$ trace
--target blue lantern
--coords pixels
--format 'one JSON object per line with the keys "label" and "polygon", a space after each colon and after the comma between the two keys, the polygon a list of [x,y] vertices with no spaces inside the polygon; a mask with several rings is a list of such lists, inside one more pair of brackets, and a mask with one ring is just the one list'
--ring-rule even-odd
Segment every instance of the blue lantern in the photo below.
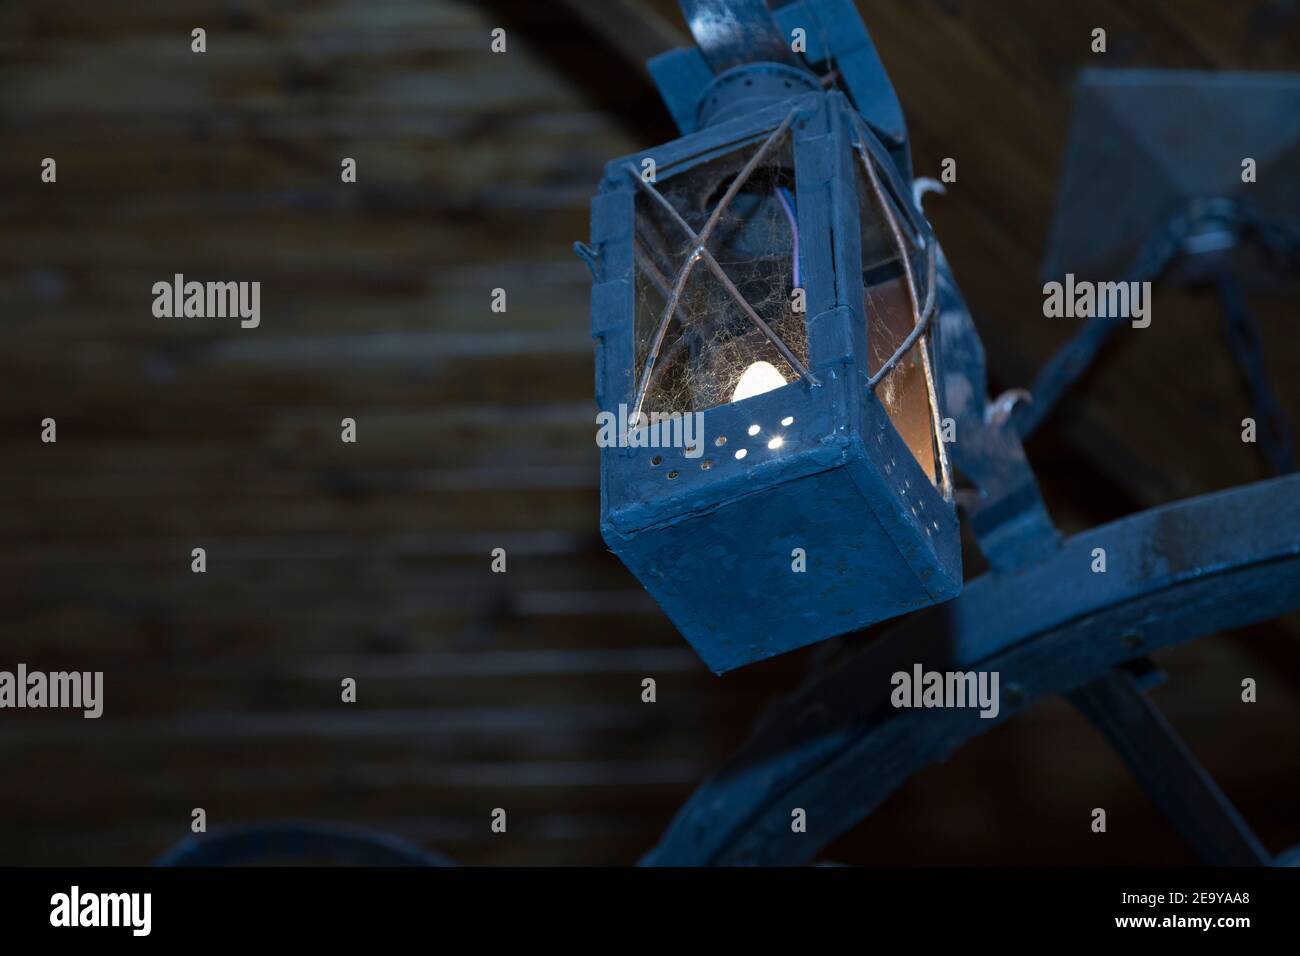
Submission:
{"label": "blue lantern", "polygon": [[593,272],[592,329],[596,347],[596,399],[601,412],[602,535],[714,672],[718,673],[951,598],[961,587],[959,536],[943,432],[935,341],[937,243],[913,196],[905,130],[893,91],[851,1],[805,0],[770,14],[761,0],[682,3],[700,47],[664,54],[649,65],[683,138],[609,163],[592,206],[591,246],[578,246]]}

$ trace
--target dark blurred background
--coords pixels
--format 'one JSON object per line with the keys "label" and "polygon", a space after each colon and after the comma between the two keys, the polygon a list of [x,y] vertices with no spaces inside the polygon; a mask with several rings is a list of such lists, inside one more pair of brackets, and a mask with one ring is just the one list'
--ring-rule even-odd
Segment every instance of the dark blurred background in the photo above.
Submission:
{"label": "dark blurred background", "polygon": [[[191,808],[204,807],[210,828],[267,819],[333,820],[390,830],[474,864],[632,863],[695,785],[741,740],[766,699],[801,679],[808,652],[713,678],[600,541],[587,273],[569,247],[587,234],[587,202],[606,160],[677,135],[638,62],[685,34],[672,0],[541,2],[430,0],[171,0],[165,3],[14,0],[0,9],[0,668],[105,670],[106,714],[0,712],[0,864],[144,864],[189,831]],[[1300,18],[1292,0],[861,0],[859,5],[908,113],[918,175],[937,176],[942,157],[958,158],[959,182],[926,205],[979,323],[997,388],[1022,386],[1075,325],[1043,319],[1039,275],[1066,137],[1071,80],[1081,66],[1294,70],[1300,67]],[[1084,719],[1056,700],[1039,706],[913,779],[827,856],[856,863],[1188,863],[1193,857]],[[1142,508],[1268,476],[1262,455],[1239,439],[1250,396],[1226,349],[1213,298],[1161,291],[1152,328],[1112,350],[1029,446],[1055,519],[1072,532]],[[1180,647],[1158,659],[1171,678],[1153,697],[1274,852],[1300,840],[1300,620],[1293,617]],[[262,281],[262,327],[243,331],[235,320],[154,318],[150,286],[180,271],[190,279]],[[1273,381],[1293,422],[1300,422],[1295,299],[1256,297]],[[1090,807],[1108,807],[1110,839],[1098,839],[1085,825]],[[1259,680],[1259,704],[1240,704],[1241,677]],[[508,54],[489,53],[490,29],[508,29]],[[509,810],[508,835],[489,832],[493,807]],[[657,678],[659,703],[640,703],[642,677]],[[1090,30],[1107,28],[1109,53],[1090,53]],[[358,443],[339,443],[342,417],[358,420]],[[341,678],[358,679],[358,703],[340,703]],[[39,182],[44,156],[58,159],[58,184]],[[358,184],[340,183],[341,158],[357,159]],[[207,574],[190,573],[191,548],[207,548]],[[40,443],[42,418],[58,420],[58,444]],[[190,52],[192,28],[207,29],[207,54]],[[508,573],[489,571],[495,547],[508,550]],[[495,287],[508,290],[508,312],[489,309]]]}

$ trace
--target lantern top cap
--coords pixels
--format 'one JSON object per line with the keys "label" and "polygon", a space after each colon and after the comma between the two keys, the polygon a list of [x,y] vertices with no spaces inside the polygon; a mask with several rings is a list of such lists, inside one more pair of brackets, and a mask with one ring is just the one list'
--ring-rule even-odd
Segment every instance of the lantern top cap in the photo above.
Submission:
{"label": "lantern top cap", "polygon": [[820,92],[821,86],[816,76],[804,69],[771,62],[761,62],[734,67],[717,76],[706,88],[700,98],[697,117],[697,129],[711,126],[786,100],[812,92]]}

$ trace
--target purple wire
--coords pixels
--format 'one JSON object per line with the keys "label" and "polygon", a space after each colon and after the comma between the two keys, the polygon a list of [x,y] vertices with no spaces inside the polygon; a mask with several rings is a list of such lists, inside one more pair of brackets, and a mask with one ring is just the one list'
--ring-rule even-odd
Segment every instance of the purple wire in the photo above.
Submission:
{"label": "purple wire", "polygon": [[778,186],[775,191],[790,225],[793,250],[792,254],[793,264],[793,288],[801,288],[799,253],[799,236],[797,223],[793,206],[793,201],[785,187]]}

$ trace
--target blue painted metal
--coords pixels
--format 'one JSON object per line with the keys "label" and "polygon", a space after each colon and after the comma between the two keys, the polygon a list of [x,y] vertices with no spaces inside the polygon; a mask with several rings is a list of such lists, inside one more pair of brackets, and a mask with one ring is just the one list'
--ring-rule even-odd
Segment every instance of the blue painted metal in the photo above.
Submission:
{"label": "blue painted metal", "polygon": [[983,553],[994,571],[1009,571],[1050,557],[1060,545],[1060,538],[1048,514],[1011,415],[1014,406],[1006,399],[991,403],[988,397],[985,353],[972,318],[945,259],[939,262],[939,359],[943,370],[944,408],[955,422],[958,439],[949,449],[954,465],[975,485],[976,497],[963,503],[970,526]]}
{"label": "blue painted metal", "polygon": [[907,150],[907,132],[901,105],[873,42],[852,0],[802,0],[781,7],[774,13],[778,26],[785,37],[791,37],[795,29],[803,29],[809,44],[804,61],[819,74],[832,76],[876,134],[896,158],[901,174],[910,181],[911,171]]}
{"label": "blue painted metal", "polygon": [[[1125,661],[1209,634],[1275,617],[1300,607],[1300,477],[1290,476],[1180,502],[1087,531],[1069,540],[1050,558],[1014,573],[986,575],[969,584],[958,600],[912,616],[875,641],[855,646],[763,717],[752,739],[691,797],[643,863],[655,865],[788,864],[811,861],[828,842],[871,812],[911,774],[948,756],[970,738],[1000,724],[1047,694],[1071,692],[1097,680]],[[927,670],[997,671],[1001,674],[1002,707],[996,719],[982,719],[971,709],[898,710],[889,705],[890,675],[919,663]],[[791,833],[790,812],[795,806],[807,809],[807,833]],[[1108,573],[1088,572],[1094,547],[1108,551]]]}
{"label": "blue painted metal", "polygon": [[764,0],[680,0],[680,5],[692,34],[696,39],[700,50],[714,72],[720,74],[741,64],[759,61],[797,65],[791,46],[783,37]]}
{"label": "blue painted metal", "polygon": [[[602,448],[602,534],[714,671],[721,672],[953,597],[961,586],[959,535],[942,447],[934,449],[943,481],[925,473],[868,380],[872,320],[866,313],[864,268],[889,261],[889,250],[913,242],[902,260],[915,276],[938,247],[912,195],[905,129],[896,95],[851,1],[804,0],[770,13],[760,0],[684,0],[682,5],[699,47],[659,56],[648,65],[684,138],[610,163],[592,208],[591,244],[578,249],[593,270],[592,326],[597,352],[596,400],[603,412],[640,411],[664,332],[649,342],[651,361],[635,369],[636,224],[638,191],[658,192],[634,178],[647,158],[653,159],[660,187],[723,155],[757,147],[783,122],[791,122],[800,270],[806,299],[808,371],[799,381],[755,397],[703,410],[706,449]],[[861,170],[868,171],[893,208],[907,229],[891,235],[866,197]],[[920,341],[940,405],[943,394],[936,328]],[[679,298],[668,294],[661,329],[678,320]],[[804,549],[810,571],[802,575],[792,569],[794,549]],[[695,258],[723,280],[725,272],[707,251]],[[918,311],[921,293],[912,283],[911,300]]]}
{"label": "blue painted metal", "polygon": [[1243,818],[1151,701],[1144,695],[1134,675],[1125,669],[1118,669],[1069,694],[1070,700],[1105,736],[1167,818],[1193,847],[1202,861],[1211,865],[1236,866],[1268,865],[1271,861],[1268,853]]}
{"label": "blue painted metal", "polygon": [[1276,472],[1282,474],[1296,471],[1296,457],[1294,432],[1272,386],[1266,367],[1262,335],[1258,322],[1246,303],[1238,281],[1231,275],[1219,276],[1216,287],[1222,311],[1225,335],[1231,352],[1242,373],[1251,396],[1252,411],[1258,425],[1258,444]]}
{"label": "blue painted metal", "polygon": [[[1084,70],[1076,86],[1074,115],[1042,277],[1057,281],[1068,273],[1085,280],[1217,285],[1223,297],[1230,345],[1247,378],[1266,453],[1278,472],[1294,468],[1292,437],[1263,372],[1261,348],[1248,346],[1237,287],[1275,286],[1289,273],[1294,281],[1300,256],[1300,181],[1293,172],[1300,149],[1300,77],[1286,74],[1148,70]],[[1100,316],[1086,322],[1043,367],[1032,386],[1033,400],[1016,411],[1017,428],[1026,437],[1041,423],[1126,323]],[[1257,161],[1255,182],[1243,182],[1242,163],[1247,156]]]}
{"label": "blue painted metal", "polygon": [[293,862],[321,864],[326,861],[361,866],[391,866],[440,867],[457,865],[453,860],[439,853],[427,850],[393,835],[350,826],[297,822],[284,822],[231,827],[200,835],[191,835],[168,849],[154,864],[161,867],[240,866]]}
{"label": "blue painted metal", "polygon": [[[761,0],[706,0],[702,2],[682,1],[683,10],[699,46],[670,51],[652,59],[646,64],[670,113],[683,135],[699,129],[700,104],[710,83],[717,76],[742,64],[764,62],[803,67],[822,79],[824,84],[842,90],[885,147],[903,178],[910,181],[912,174],[906,128],[901,106],[885,68],[852,0],[803,0],[786,4],[769,13]],[[803,41],[803,53],[793,53],[796,35]]]}
{"label": "blue painted metal", "polygon": [[716,76],[705,89],[698,103],[697,129],[750,114],[769,105],[786,101],[799,93],[815,92],[821,90],[817,78],[805,70],[776,63],[760,63],[739,66]]}
{"label": "blue painted metal", "polygon": [[[611,549],[618,554],[714,671],[721,672],[950,598],[961,589],[960,556],[955,508],[917,463],[876,394],[866,387],[869,326],[863,286],[863,230],[877,242],[878,222],[860,222],[853,142],[862,138],[846,96],[838,92],[807,92],[792,83],[793,97],[711,125],[677,141],[610,162],[592,209],[591,248],[596,266],[592,313],[597,353],[597,400],[601,410],[635,409],[634,337],[636,177],[645,158],[654,158],[659,185],[736,149],[753,149],[790,116],[811,377],[749,399],[704,410],[705,449],[702,459],[677,448],[602,448],[602,532]],[[911,190],[886,166],[887,191],[911,206]],[[933,239],[918,209],[906,209],[923,243]],[[810,571],[805,575],[792,571],[792,550],[805,549]],[[871,155],[885,154],[884,144],[870,143]],[[766,441],[779,435],[784,444],[771,450]],[[748,435],[758,425],[760,441]]]}
{"label": "blue painted metal", "polygon": [[[1117,279],[1138,259],[1142,246],[1174,218],[1199,219],[1196,204],[1225,199],[1279,222],[1300,225],[1300,185],[1294,172],[1300,148],[1300,76],[1292,74],[1210,71],[1089,69],[1081,72],[1075,87],[1073,116],[1043,271],[1044,282],[1072,272],[1081,279]],[[1246,156],[1257,160],[1256,182],[1242,182],[1242,161]]]}
{"label": "blue painted metal", "polygon": [[[1172,282],[1213,283],[1219,290],[1232,352],[1245,372],[1257,415],[1271,441],[1264,446],[1278,471],[1285,472],[1294,468],[1291,430],[1272,396],[1272,388],[1263,369],[1262,346],[1239,338],[1242,329],[1244,305],[1239,290],[1242,272],[1260,281],[1258,269],[1266,267],[1274,280],[1300,274],[1300,219],[1294,223],[1268,216],[1233,200],[1196,200],[1159,227],[1140,248],[1135,259],[1118,278],[1125,282]],[[1016,426],[1021,435],[1027,438],[1050,414],[1062,397],[1085,373],[1117,331],[1126,326],[1122,319],[1099,315],[1089,320],[1046,362],[1034,380],[1031,401],[1016,408]],[[1198,252],[1209,233],[1215,235],[1213,253]],[[1242,256],[1250,248],[1251,257]]]}
{"label": "blue painted metal", "polygon": [[692,47],[687,49],[669,51],[647,61],[647,67],[669,112],[681,133],[685,135],[696,131],[699,100],[702,92],[714,79],[713,71],[698,48]]}

